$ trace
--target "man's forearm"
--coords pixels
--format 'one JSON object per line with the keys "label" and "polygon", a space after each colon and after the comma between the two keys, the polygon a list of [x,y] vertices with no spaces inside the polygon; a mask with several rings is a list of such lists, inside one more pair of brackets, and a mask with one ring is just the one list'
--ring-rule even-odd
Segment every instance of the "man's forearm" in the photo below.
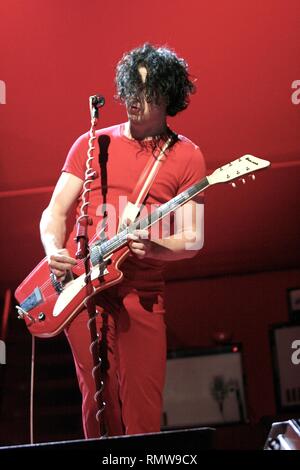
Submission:
{"label": "man's forearm", "polygon": [[59,249],[63,248],[65,239],[66,229],[66,216],[55,213],[48,208],[43,212],[40,224],[40,230],[41,238],[46,254],[49,255]]}
{"label": "man's forearm", "polygon": [[196,255],[198,251],[202,248],[203,244],[203,240],[199,240],[197,236],[196,232],[189,231],[187,232],[183,232],[179,234],[173,235],[167,238],[163,239],[152,240],[150,243],[150,249],[149,253],[146,257],[153,259],[159,259],[165,261],[174,261],[187,258],[190,258]]}

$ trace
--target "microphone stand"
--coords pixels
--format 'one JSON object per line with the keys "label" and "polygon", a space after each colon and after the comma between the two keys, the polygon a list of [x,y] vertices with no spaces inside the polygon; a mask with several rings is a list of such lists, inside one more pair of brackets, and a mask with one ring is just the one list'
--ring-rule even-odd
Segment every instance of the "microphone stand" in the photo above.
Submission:
{"label": "microphone stand", "polygon": [[93,367],[92,374],[94,379],[96,392],[93,399],[97,402],[97,409],[96,418],[99,424],[100,438],[107,435],[107,430],[105,416],[105,410],[106,404],[103,398],[103,394],[104,384],[101,375],[101,367],[102,361],[99,355],[99,338],[97,332],[96,318],[98,314],[93,294],[94,290],[91,278],[91,271],[88,232],[88,225],[92,225],[93,221],[88,217],[89,194],[91,190],[90,185],[97,176],[97,174],[92,168],[93,152],[94,148],[93,143],[96,138],[95,133],[95,129],[99,114],[98,108],[104,105],[104,97],[97,95],[89,97],[89,101],[91,118],[91,123],[89,145],[87,156],[85,179],[83,186],[82,203],[80,211],[81,213],[77,220],[77,230],[75,239],[77,246],[76,259],[84,259],[85,272],[86,296],[85,305],[87,309],[89,320],[87,325],[90,332],[90,351],[92,355],[93,363]]}

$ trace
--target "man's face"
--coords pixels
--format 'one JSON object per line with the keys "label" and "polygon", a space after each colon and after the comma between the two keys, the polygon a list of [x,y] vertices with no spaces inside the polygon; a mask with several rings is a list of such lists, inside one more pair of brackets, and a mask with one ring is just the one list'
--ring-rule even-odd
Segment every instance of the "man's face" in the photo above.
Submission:
{"label": "man's face", "polygon": [[[165,119],[166,115],[166,104],[162,98],[159,103],[148,103],[143,95],[139,100],[135,100],[126,102],[126,107],[129,121],[133,124],[148,124],[160,122]],[[142,83],[146,83],[147,71],[146,67],[140,66],[138,70],[142,80]]]}

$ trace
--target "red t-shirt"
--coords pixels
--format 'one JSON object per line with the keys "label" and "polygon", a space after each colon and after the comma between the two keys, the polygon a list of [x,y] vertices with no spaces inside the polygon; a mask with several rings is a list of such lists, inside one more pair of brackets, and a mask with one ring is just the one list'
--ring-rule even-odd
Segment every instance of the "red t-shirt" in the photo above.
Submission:
{"label": "red t-shirt", "polygon": [[[106,232],[109,239],[117,231],[119,213],[130,196],[149,158],[153,158],[151,148],[142,148],[137,141],[127,138],[124,134],[124,124],[119,124],[105,129],[97,130],[93,154],[94,158],[92,165],[97,173],[97,178],[92,182],[89,200],[88,214],[93,220],[93,225],[89,227],[89,238],[91,239],[102,220],[102,205],[101,174],[99,162],[99,136],[104,144],[102,154],[107,153],[107,205],[109,222]],[[203,156],[199,148],[186,137],[179,135],[178,140],[167,154],[167,158],[163,162],[148,195],[146,207],[149,211],[151,205],[161,205],[205,177],[205,165]],[[162,281],[162,271],[164,263],[160,261],[147,259],[140,260],[133,256],[129,256],[123,264],[122,268],[126,282],[132,283],[135,287],[152,288],[158,288]],[[68,172],[84,180],[87,156],[89,132],[79,137],[70,149],[62,171]],[[73,256],[77,248],[74,242],[75,228],[70,235],[66,246]],[[80,196],[76,215],[79,215],[81,200]],[[197,197],[197,202],[203,202],[203,194]]]}

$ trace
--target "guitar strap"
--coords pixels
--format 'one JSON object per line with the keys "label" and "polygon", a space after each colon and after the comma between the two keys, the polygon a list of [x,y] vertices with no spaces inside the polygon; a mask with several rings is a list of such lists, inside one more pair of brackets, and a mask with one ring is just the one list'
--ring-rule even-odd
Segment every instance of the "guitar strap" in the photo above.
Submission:
{"label": "guitar strap", "polygon": [[141,207],[145,200],[154,181],[163,162],[166,158],[165,152],[169,147],[172,142],[172,136],[170,136],[165,143],[157,157],[152,156],[148,161],[137,182],[131,194],[128,199],[128,201],[119,220],[118,232],[123,228],[134,221],[138,215],[140,211]]}

